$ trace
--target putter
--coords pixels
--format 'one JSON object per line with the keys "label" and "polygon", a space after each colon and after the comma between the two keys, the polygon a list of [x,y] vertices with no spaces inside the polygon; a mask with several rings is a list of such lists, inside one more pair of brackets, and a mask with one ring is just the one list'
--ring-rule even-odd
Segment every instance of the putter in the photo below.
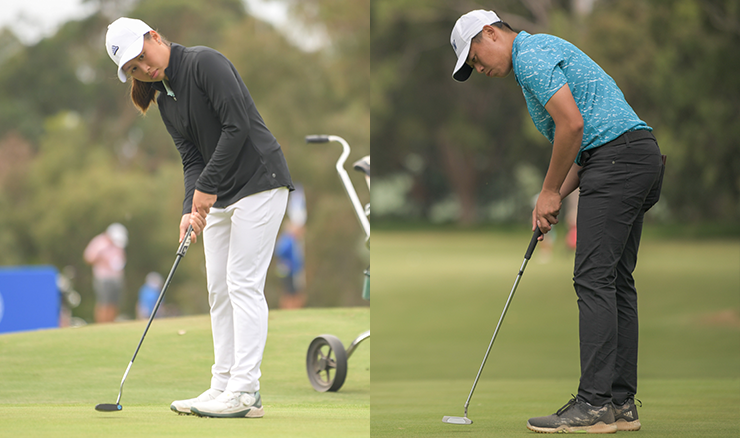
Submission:
{"label": "putter", "polygon": [[494,342],[496,338],[503,320],[506,314],[514,294],[528,262],[542,233],[538,228],[536,228],[524,257],[524,259],[507,300],[484,357],[468,397],[464,406],[464,417],[454,416],[444,416],[442,421],[449,424],[469,425],[474,422],[467,417],[469,404]]}
{"label": "putter", "polygon": [[112,412],[121,411],[123,408],[120,402],[124,383],[142,344],[150,326],[162,301],[166,291],[179,264],[181,259],[185,256],[191,242],[191,235],[193,230],[192,226],[189,226],[177,252],[176,259],[158,297],[140,341],[124,374],[121,382],[117,399],[115,404],[106,403],[102,403],[95,406],[95,410],[105,412]]}

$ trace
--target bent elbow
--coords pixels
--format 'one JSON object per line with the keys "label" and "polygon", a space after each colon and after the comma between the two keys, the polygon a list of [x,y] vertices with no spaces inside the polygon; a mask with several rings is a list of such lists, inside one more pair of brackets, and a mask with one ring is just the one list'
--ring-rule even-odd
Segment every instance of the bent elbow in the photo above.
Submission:
{"label": "bent elbow", "polygon": [[584,122],[582,117],[578,117],[578,118],[574,120],[569,124],[569,128],[572,133],[576,135],[582,136],[584,129]]}

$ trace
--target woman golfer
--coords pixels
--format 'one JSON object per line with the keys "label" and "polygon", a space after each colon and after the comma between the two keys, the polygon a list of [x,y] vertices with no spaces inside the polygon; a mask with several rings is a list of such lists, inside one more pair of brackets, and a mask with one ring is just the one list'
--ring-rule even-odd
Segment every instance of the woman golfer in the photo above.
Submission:
{"label": "woman golfer", "polygon": [[184,169],[185,195],[180,231],[181,241],[189,225],[193,226],[193,239],[202,232],[204,246],[215,359],[210,388],[195,398],[173,402],[171,408],[174,412],[214,417],[262,417],[264,413],[259,392],[260,366],[267,336],[268,309],[263,290],[278,231],[286,209],[288,193],[293,188],[287,165],[280,146],[263,121],[246,87],[232,63],[220,53],[207,47],[186,47],[168,42],[141,20],[120,18],[109,25],[106,37],[106,51],[117,66],[117,74],[122,83],[132,78],[131,99],[143,114],[156,99],[162,119],[181,156]]}

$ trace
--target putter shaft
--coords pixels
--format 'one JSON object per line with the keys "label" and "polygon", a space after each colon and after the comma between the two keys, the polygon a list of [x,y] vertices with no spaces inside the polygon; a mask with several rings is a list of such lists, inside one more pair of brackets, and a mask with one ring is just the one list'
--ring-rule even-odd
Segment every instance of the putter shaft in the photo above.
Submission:
{"label": "putter shaft", "polygon": [[165,293],[169,286],[176,270],[181,260],[185,255],[191,243],[191,235],[193,231],[192,225],[190,225],[187,230],[185,236],[178,249],[176,258],[167,278],[163,285],[161,291],[149,318],[148,322],[131,360],[123,376],[120,386],[116,405],[120,405],[123,387],[129,372],[138,353],[155,316],[164,297]]}
{"label": "putter shaft", "polygon": [[474,392],[482,372],[500,328],[503,320],[507,312],[515,292],[522,276],[539,238],[542,234],[538,227],[533,234],[533,235],[521,266],[500,317],[484,357],[464,406],[464,417],[467,418],[469,404]]}
{"label": "putter shaft", "polygon": [[124,374],[120,385],[118,397],[116,401],[116,405],[120,404],[120,398],[121,400],[123,386],[129,372],[133,364],[133,359],[129,364]]}

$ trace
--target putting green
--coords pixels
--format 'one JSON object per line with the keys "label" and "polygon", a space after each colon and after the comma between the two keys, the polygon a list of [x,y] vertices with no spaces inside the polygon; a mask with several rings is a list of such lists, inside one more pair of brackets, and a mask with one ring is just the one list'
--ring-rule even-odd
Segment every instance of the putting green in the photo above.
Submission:
{"label": "putting green", "polygon": [[[372,330],[374,335],[371,431],[373,437],[514,436],[534,433],[526,429],[527,418],[554,413],[577,391],[579,372],[577,303],[572,286],[573,254],[558,240],[548,258],[545,247],[539,244],[524,274],[473,397],[469,411],[472,426],[442,424],[442,416],[463,416],[463,407],[517,273],[531,235],[527,232],[481,231],[375,231],[372,251],[373,277]],[[638,397],[645,404],[639,410],[643,426],[639,436],[698,436],[737,437],[740,424],[740,240],[708,241],[644,238],[636,273],[641,326]]]}
{"label": "putting green", "polygon": [[311,340],[320,334],[332,334],[340,338],[346,346],[370,325],[368,308],[338,308],[270,312],[268,340],[262,367],[261,389],[266,415],[260,419],[211,419],[177,415],[169,410],[171,400],[192,397],[208,387],[213,354],[209,317],[201,316],[154,320],[125,384],[121,401],[124,411],[108,413],[96,412],[93,407],[99,403],[115,403],[121,379],[145,326],[145,321],[130,322],[65,329],[0,335],[0,437],[189,437],[220,436],[321,437],[326,436],[369,437],[370,340],[366,340],[357,348],[348,362],[348,374],[344,385],[337,393],[318,393],[310,385],[305,372],[306,351]]}
{"label": "putting green", "polygon": [[[481,381],[475,393],[467,415],[474,421],[472,425],[452,425],[441,422],[443,415],[462,416],[464,403],[472,383],[472,379],[372,383],[373,399],[389,400],[387,404],[373,404],[371,425],[372,437],[448,437],[463,436],[467,438],[536,436],[525,427],[529,417],[551,414],[567,402],[573,385],[568,381],[553,379],[519,379],[501,380],[491,378]],[[643,407],[638,409],[643,426],[637,437],[737,437],[739,422],[738,407],[740,403],[740,381],[727,379],[642,379],[638,398],[644,401]]]}

